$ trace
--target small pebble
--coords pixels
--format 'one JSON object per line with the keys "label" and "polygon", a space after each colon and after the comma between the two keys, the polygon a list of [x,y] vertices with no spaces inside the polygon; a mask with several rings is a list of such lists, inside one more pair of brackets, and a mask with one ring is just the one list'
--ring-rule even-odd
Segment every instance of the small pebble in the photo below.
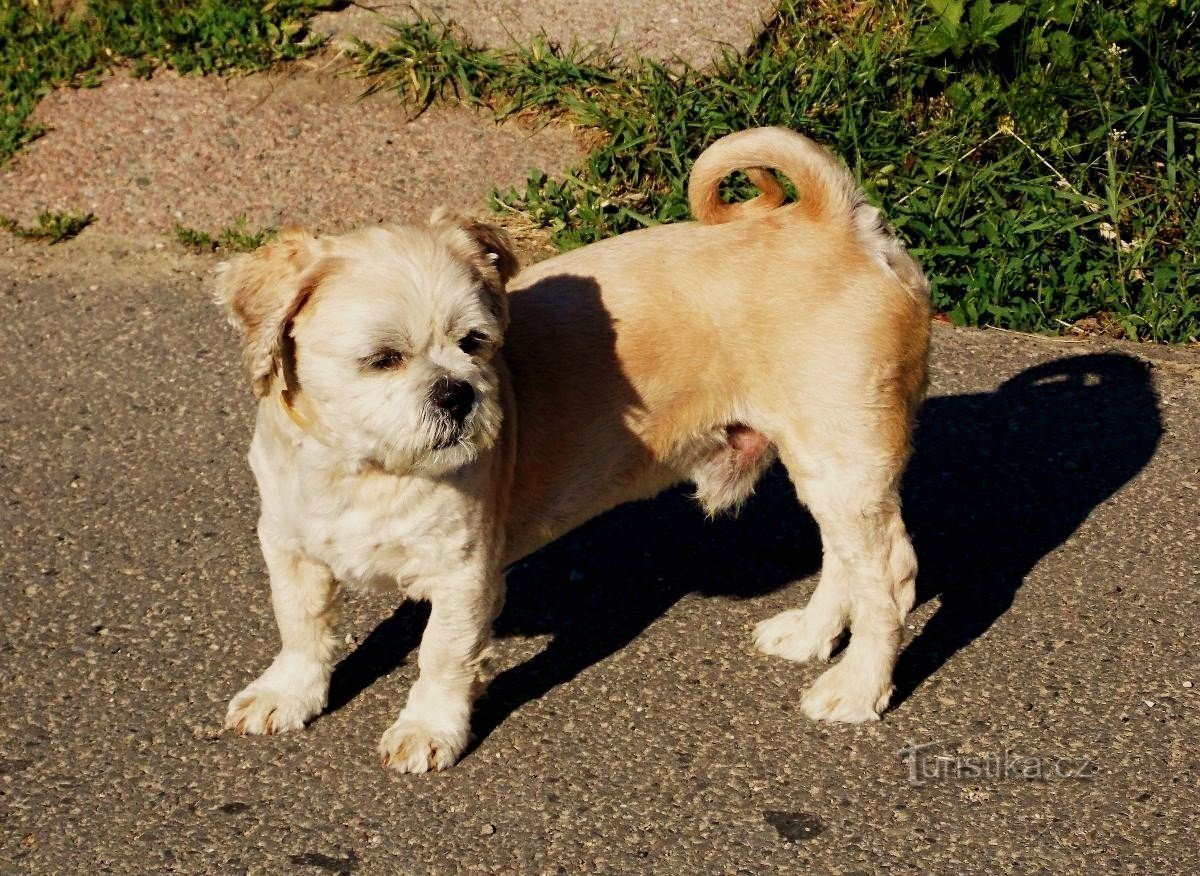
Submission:
{"label": "small pebble", "polygon": [[1189,689],[1193,688],[1193,681],[1187,680],[1182,683],[1183,688]]}
{"label": "small pebble", "polygon": [[496,830],[495,826],[490,823],[483,825],[481,830],[481,834],[485,836],[490,836],[495,834]]}

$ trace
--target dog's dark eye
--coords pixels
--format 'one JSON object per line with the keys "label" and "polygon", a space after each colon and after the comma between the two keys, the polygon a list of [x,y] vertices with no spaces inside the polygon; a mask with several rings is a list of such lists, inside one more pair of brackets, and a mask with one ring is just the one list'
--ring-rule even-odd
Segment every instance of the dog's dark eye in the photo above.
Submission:
{"label": "dog's dark eye", "polygon": [[394,369],[402,365],[405,361],[405,357],[403,353],[399,351],[391,349],[378,350],[377,352],[364,360],[364,364],[369,368],[381,371]]}
{"label": "dog's dark eye", "polygon": [[487,337],[481,333],[476,331],[471,331],[459,341],[458,345],[461,350],[468,355],[472,355],[478,351],[483,344],[487,341]]}

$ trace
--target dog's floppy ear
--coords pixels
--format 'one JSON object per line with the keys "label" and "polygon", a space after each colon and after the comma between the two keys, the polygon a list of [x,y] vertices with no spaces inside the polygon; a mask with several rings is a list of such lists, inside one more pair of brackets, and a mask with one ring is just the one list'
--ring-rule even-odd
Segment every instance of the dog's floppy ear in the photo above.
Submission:
{"label": "dog's floppy ear", "polygon": [[279,366],[287,326],[328,270],[326,263],[318,260],[320,252],[316,238],[310,232],[300,229],[286,229],[278,240],[219,265],[215,296],[218,303],[225,311],[232,325],[240,331],[243,348],[243,362],[256,396],[265,396],[270,390],[271,381]]}
{"label": "dog's floppy ear", "polygon": [[446,207],[438,207],[433,212],[429,221],[431,226],[458,230],[465,235],[465,239],[459,242],[467,245],[458,247],[481,268],[494,270],[501,286],[519,271],[520,266],[509,235],[499,227],[479,221]]}
{"label": "dog's floppy ear", "polygon": [[451,245],[471,262],[492,294],[492,305],[503,327],[508,328],[508,309],[504,285],[518,272],[520,265],[508,234],[499,227],[478,221],[440,206],[431,215],[430,224],[435,227],[443,227],[452,231]]}
{"label": "dog's floppy ear", "polygon": [[467,221],[460,226],[475,243],[486,262],[495,269],[502,284],[506,284],[520,269],[519,261],[513,249],[511,239],[503,229],[490,224],[472,221]]}

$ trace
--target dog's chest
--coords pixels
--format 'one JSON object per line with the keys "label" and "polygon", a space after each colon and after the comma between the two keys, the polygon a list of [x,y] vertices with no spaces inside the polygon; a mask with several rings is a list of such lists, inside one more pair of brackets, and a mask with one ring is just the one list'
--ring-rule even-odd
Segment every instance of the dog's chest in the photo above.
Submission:
{"label": "dog's chest", "polygon": [[446,564],[447,558],[461,552],[468,526],[460,495],[446,485],[424,479],[396,477],[382,473],[344,474],[326,472],[304,476],[293,474],[276,480],[276,501],[269,502],[264,489],[264,515],[274,519],[297,540],[302,551],[328,565],[338,579],[345,583],[373,589],[407,588],[420,578],[438,573]]}
{"label": "dog's chest", "polygon": [[340,580],[372,588],[406,586],[410,580],[421,575],[430,564],[427,560],[429,532],[423,515],[414,513],[400,501],[365,504],[348,495],[343,502],[329,502],[327,496],[309,506],[314,510],[304,526],[305,549],[326,563]]}

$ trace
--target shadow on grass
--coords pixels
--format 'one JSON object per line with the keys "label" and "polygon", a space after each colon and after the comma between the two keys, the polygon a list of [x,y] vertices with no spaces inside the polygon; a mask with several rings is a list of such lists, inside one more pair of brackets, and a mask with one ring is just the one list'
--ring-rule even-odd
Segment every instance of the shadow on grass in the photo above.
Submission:
{"label": "shadow on grass", "polygon": [[[939,608],[902,654],[896,672],[896,703],[902,702],[952,655],[968,645],[1009,608],[1025,577],[1040,559],[1064,542],[1096,506],[1112,495],[1150,460],[1163,431],[1146,364],[1122,354],[1099,354],[1064,358],[1023,371],[992,392],[929,399],[920,415],[915,452],[904,483],[905,517],[921,561],[917,603],[939,598]],[[775,466],[738,518],[706,522],[683,488],[611,511],[518,564],[508,574],[508,602],[497,624],[497,636],[552,634],[552,641],[535,657],[498,675],[476,709],[474,728],[481,740],[514,711],[624,647],[687,593],[742,598],[764,595],[820,568],[820,540],[815,524],[798,503],[782,468]],[[402,662],[418,640],[428,611],[407,604],[376,629],[335,671],[329,710],[338,708]]]}

